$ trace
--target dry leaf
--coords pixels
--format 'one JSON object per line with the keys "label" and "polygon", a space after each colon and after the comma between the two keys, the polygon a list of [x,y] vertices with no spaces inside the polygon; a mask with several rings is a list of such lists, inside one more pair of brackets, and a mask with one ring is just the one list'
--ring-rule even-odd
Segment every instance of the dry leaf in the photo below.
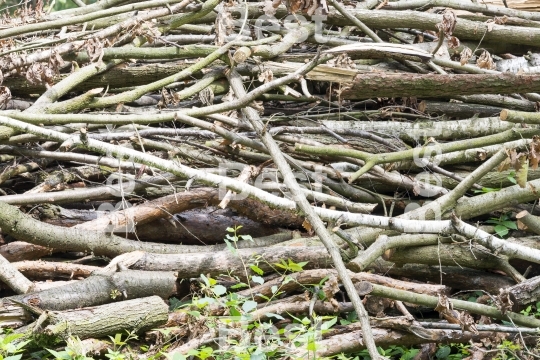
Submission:
{"label": "dry leaf", "polygon": [[435,308],[435,311],[439,312],[440,316],[442,317],[450,323],[457,324],[461,325],[460,314],[455,310],[454,310],[452,305],[447,296],[439,294],[439,297],[437,305]]}
{"label": "dry leaf", "polygon": [[497,24],[502,25],[506,24],[508,20],[508,16],[505,15],[501,17],[494,17],[494,22]]}
{"label": "dry leaf", "polygon": [[527,181],[528,175],[529,161],[526,155],[522,153],[518,161],[519,163],[519,169],[516,169],[516,173],[515,177],[518,185],[522,188],[525,188]]}
{"label": "dry leaf", "polygon": [[26,73],[26,78],[31,84],[36,85],[40,85],[45,84],[48,88],[53,84],[53,80],[55,73],[46,65],[42,63],[33,63],[28,69]]}
{"label": "dry leaf", "polygon": [[281,4],[281,0],[266,0],[264,3],[263,12],[264,12],[266,16],[272,17],[276,14],[276,10],[279,6]]}
{"label": "dry leaf", "polygon": [[98,39],[92,38],[86,41],[86,50],[89,58],[91,62],[100,62],[103,56],[103,45]]}
{"label": "dry leaf", "polygon": [[499,172],[502,172],[510,168],[511,162],[509,157],[506,158],[506,159],[501,162],[497,168],[498,173]]}
{"label": "dry leaf", "polygon": [[481,68],[488,69],[495,69],[495,65],[491,56],[490,53],[484,50],[477,60],[477,66]]}
{"label": "dry leaf", "polygon": [[216,34],[215,43],[218,46],[222,46],[226,41],[226,36],[232,34],[234,27],[234,21],[228,7],[222,6],[216,18],[215,23],[215,30]]}
{"label": "dry leaf", "polygon": [[470,314],[464,313],[461,318],[461,324],[460,324],[463,331],[468,331],[477,334],[479,333],[477,329],[476,324],[473,318]]}
{"label": "dry leaf", "polygon": [[481,161],[483,161],[487,158],[487,154],[486,151],[482,150],[483,151],[477,151],[476,158]]}
{"label": "dry leaf", "polygon": [[337,277],[334,275],[330,275],[328,279],[324,284],[322,288],[322,290],[327,300],[332,299],[336,293],[340,292],[339,283]]}
{"label": "dry leaf", "polygon": [[458,38],[453,36],[452,35],[448,41],[448,47],[452,49],[454,48],[458,48],[460,46],[460,42]]}
{"label": "dry leaf", "polygon": [[487,31],[490,32],[493,30],[493,25],[495,24],[494,20],[490,19],[485,22],[487,26]]}
{"label": "dry leaf", "polygon": [[312,231],[312,226],[307,219],[304,219],[303,224],[302,222],[302,227],[307,231],[309,232],[307,233],[312,233],[313,229]]}
{"label": "dry leaf", "polygon": [[507,289],[501,289],[503,288],[499,289],[499,295],[497,296],[495,304],[502,314],[504,314],[508,311],[512,311],[513,302],[510,298],[510,294]]}
{"label": "dry leaf", "polygon": [[267,69],[260,73],[259,74],[258,78],[259,82],[267,83],[273,80],[273,72],[269,69]]}
{"label": "dry leaf", "polygon": [[540,155],[540,136],[536,135],[533,138],[529,148],[529,157],[530,165],[533,170],[537,170],[539,161]]}
{"label": "dry leaf", "polygon": [[462,50],[462,51],[460,55],[460,64],[463,65],[467,64],[469,60],[472,56],[472,51],[470,48],[466,47]]}
{"label": "dry leaf", "polygon": [[455,14],[452,10],[446,10],[443,14],[443,18],[441,23],[436,24],[436,26],[440,31],[441,29],[446,37],[451,36],[456,26],[457,18]]}
{"label": "dry leaf", "polygon": [[11,99],[11,93],[8,87],[4,86],[0,86],[0,108],[4,109],[7,105]]}
{"label": "dry leaf", "polygon": [[327,60],[327,65],[331,66],[332,67],[348,69],[356,69],[356,65],[352,59],[345,52],[340,54],[336,57],[328,61]]}
{"label": "dry leaf", "polygon": [[206,106],[212,105],[214,100],[214,93],[211,88],[207,87],[200,91],[198,95],[200,101]]}

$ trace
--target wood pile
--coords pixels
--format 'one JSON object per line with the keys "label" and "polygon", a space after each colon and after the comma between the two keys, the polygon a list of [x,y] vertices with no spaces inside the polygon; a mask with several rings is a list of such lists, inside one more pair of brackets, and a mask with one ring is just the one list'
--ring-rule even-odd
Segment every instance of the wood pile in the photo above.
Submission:
{"label": "wood pile", "polygon": [[[216,354],[276,358],[355,356],[360,354],[381,360],[376,348],[412,347],[416,359],[443,359],[456,349],[436,343],[462,344],[464,358],[538,358],[540,251],[540,210],[537,205],[540,188],[540,14],[538,1],[401,0],[397,1],[279,0],[260,2],[169,0],[101,0],[89,5],[77,0],[75,8],[50,13],[41,1],[27,2],[3,16],[0,28],[0,278],[3,282],[1,324],[28,338],[55,344],[76,338],[95,343],[102,355],[107,345],[95,339],[130,331],[151,349],[139,358],[198,355],[206,346]],[[232,339],[252,338],[254,324],[265,324],[284,336],[275,341],[223,346],[221,330],[230,325],[230,317],[236,318]],[[288,330],[299,325],[317,335],[315,343],[285,336]]]}

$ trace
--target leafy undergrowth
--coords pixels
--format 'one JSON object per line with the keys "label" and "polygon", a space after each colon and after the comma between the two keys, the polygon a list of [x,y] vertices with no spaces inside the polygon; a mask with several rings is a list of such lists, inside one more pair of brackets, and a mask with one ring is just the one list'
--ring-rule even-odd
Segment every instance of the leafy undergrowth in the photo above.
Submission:
{"label": "leafy undergrowth", "polygon": [[[0,360],[43,359],[87,360],[94,359],[126,360],[131,359],[164,359],[173,360],[196,359],[237,359],[246,360],[316,358],[313,354],[319,349],[319,343],[328,332],[353,324],[358,320],[354,311],[334,316],[321,316],[310,310],[309,314],[295,315],[288,313],[255,313],[262,306],[251,298],[239,295],[237,291],[265,283],[264,273],[256,259],[251,263],[244,263],[245,273],[243,277],[230,274],[218,278],[202,275],[192,285],[191,297],[181,300],[174,298],[169,299],[170,312],[183,320],[173,325],[153,330],[143,335],[128,331],[100,340],[70,337],[59,347],[42,344],[36,339],[26,339],[23,334],[10,331],[0,332]],[[482,352],[482,359],[509,360],[530,359],[532,353],[530,348],[523,357],[522,344],[502,338],[490,339],[489,343],[441,344],[426,344],[416,347],[393,345],[386,348],[378,347],[379,353],[388,359],[411,360],[429,359],[438,360],[474,359],[473,354]],[[279,286],[272,286],[272,296],[257,295],[269,305],[285,295],[282,287],[295,279],[287,274],[303,271],[307,262],[298,263],[288,260],[273,265],[274,270],[286,278]],[[323,288],[328,277],[316,284],[301,285],[303,298],[332,301],[336,299],[327,299]],[[237,235],[239,227],[229,228],[225,241],[232,255],[236,255],[238,240],[250,240],[249,236]],[[355,353],[337,354],[329,358],[339,360],[370,360],[367,349]],[[540,301],[522,310],[523,315],[540,318]],[[481,291],[461,293],[460,298],[475,302],[486,295]],[[204,338],[209,339],[191,347],[185,347],[191,341]]]}

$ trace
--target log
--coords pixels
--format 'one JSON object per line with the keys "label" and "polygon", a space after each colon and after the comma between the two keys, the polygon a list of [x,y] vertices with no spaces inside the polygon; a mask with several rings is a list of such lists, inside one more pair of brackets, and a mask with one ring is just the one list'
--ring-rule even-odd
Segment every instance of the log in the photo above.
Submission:
{"label": "log", "polygon": [[38,336],[43,339],[55,339],[59,337],[66,340],[71,336],[83,339],[95,337],[103,337],[120,333],[130,332],[139,333],[165,324],[168,318],[168,306],[159,296],[152,296],[123,301],[110,304],[64,311],[44,313],[37,321],[43,325],[33,328],[32,336]]}

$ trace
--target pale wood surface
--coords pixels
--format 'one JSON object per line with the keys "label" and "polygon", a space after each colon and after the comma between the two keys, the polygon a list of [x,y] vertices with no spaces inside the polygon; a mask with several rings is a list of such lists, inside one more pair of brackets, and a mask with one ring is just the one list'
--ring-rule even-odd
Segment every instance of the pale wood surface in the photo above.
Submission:
{"label": "pale wood surface", "polygon": [[[508,7],[515,9],[531,11],[540,11],[540,0],[507,0]],[[484,0],[479,2],[481,3],[490,4],[504,6],[502,0]]]}

